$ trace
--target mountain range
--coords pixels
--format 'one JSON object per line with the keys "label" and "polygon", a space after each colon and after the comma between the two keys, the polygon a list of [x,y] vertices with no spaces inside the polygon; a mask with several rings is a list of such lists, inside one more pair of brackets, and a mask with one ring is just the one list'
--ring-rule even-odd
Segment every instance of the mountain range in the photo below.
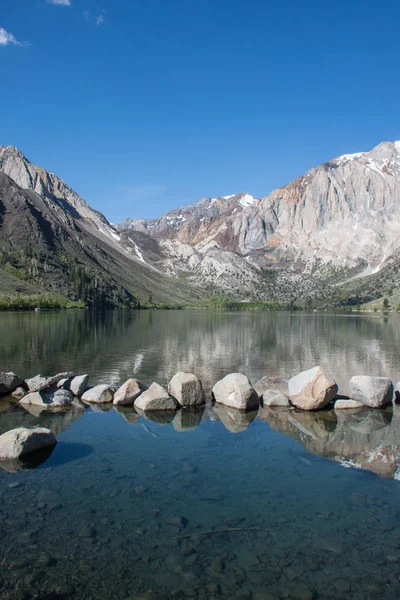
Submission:
{"label": "mountain range", "polygon": [[0,146],[0,266],[4,290],[11,292],[31,293],[44,290],[82,299],[90,305],[135,306],[146,301],[171,304],[190,303],[220,293],[233,300],[275,301],[294,304],[315,303],[326,305],[360,304],[399,293],[398,270],[400,259],[400,142],[383,142],[371,151],[341,156],[310,170],[304,175],[262,198],[243,193],[203,199],[171,211],[157,219],[126,219],[118,225],[111,224],[57,176],[32,164],[17,148]]}

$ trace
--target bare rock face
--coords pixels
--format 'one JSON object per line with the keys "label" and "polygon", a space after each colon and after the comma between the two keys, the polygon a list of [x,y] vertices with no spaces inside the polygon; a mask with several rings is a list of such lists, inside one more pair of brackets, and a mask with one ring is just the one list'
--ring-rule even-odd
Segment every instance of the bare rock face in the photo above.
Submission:
{"label": "bare rock face", "polygon": [[153,384],[136,399],[134,403],[135,408],[137,408],[143,411],[176,411],[179,407],[177,401],[169,395],[167,391],[159,384],[154,382]]}
{"label": "bare rock face", "polygon": [[28,388],[29,392],[34,390],[48,379],[48,377],[42,376],[40,374],[26,380],[26,384]]}
{"label": "bare rock face", "polygon": [[141,393],[147,389],[147,386],[139,380],[132,378],[130,378],[117,390],[114,396],[113,403],[115,405],[125,406],[133,404],[135,400]]}
{"label": "bare rock face", "polygon": [[293,405],[303,410],[317,410],[325,407],[334,399],[337,393],[338,389],[337,385],[333,379],[325,373],[321,366],[317,366],[292,377],[288,382],[288,387],[289,397]]}
{"label": "bare rock face", "polygon": [[340,399],[335,402],[334,406],[334,410],[349,409],[357,409],[364,408],[365,406],[362,402],[350,399]]}
{"label": "bare rock face", "polygon": [[178,372],[170,381],[168,385],[168,390],[171,396],[173,396],[179,403],[183,407],[190,407],[203,405],[205,402],[205,396],[202,383],[194,374],[182,372]]}
{"label": "bare rock face", "polygon": [[34,429],[20,428],[9,431],[0,436],[0,460],[13,459],[51,447],[55,446],[57,442],[53,433],[48,428],[36,428]]}
{"label": "bare rock face", "polygon": [[259,404],[259,398],[257,392],[255,391],[246,375],[239,373],[233,373],[226,376],[215,384],[212,390],[212,395],[216,402],[241,410],[250,410],[258,408]]}
{"label": "bare rock face", "polygon": [[82,396],[83,401],[96,404],[109,403],[113,401],[114,394],[114,390],[110,386],[106,384],[101,384],[103,385],[98,385],[86,391]]}
{"label": "bare rock face", "polygon": [[360,402],[366,406],[374,408],[381,408],[392,403],[393,393],[393,385],[390,379],[382,377],[362,376],[355,376],[350,379],[350,395],[352,399]]}
{"label": "bare rock face", "polygon": [[0,395],[8,395],[12,393],[16,388],[24,385],[24,380],[13,372],[0,372]]}

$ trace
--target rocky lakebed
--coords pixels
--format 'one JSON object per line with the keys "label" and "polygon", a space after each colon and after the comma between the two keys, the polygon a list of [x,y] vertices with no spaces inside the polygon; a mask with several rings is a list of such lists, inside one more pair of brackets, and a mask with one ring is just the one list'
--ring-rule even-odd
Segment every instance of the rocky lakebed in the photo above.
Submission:
{"label": "rocky lakebed", "polygon": [[288,380],[266,376],[252,386],[245,374],[230,374],[205,391],[197,376],[179,371],[165,387],[131,378],[119,386],[104,384],[89,387],[89,376],[66,372],[50,377],[39,376],[26,380],[12,373],[0,374],[0,503],[2,555],[0,565],[0,597],[5,599],[110,598],[140,600],[180,598],[273,600],[284,599],[394,599],[400,597],[400,446],[400,407],[396,406],[397,388],[386,378],[358,376],[348,383],[352,398],[340,396],[335,382],[325,370],[316,366]]}

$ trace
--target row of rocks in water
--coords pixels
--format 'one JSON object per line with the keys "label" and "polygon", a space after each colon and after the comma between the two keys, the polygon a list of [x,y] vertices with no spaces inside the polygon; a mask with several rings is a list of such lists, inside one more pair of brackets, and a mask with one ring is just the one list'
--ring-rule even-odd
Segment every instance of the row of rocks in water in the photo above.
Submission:
{"label": "row of rocks in water", "polygon": [[[49,410],[64,408],[72,404],[74,397],[78,397],[88,403],[111,403],[123,406],[133,405],[141,411],[165,411],[204,405],[207,399],[202,383],[198,377],[192,373],[178,372],[169,382],[166,388],[155,382],[148,387],[138,379],[130,378],[119,388],[106,384],[89,387],[89,376],[68,372],[61,373],[49,378],[41,375],[25,380],[13,373],[0,372],[0,395],[10,396],[23,405],[34,405]],[[368,407],[375,408],[382,408],[392,403],[394,397],[400,394],[400,382],[394,387],[392,381],[386,377],[358,376],[352,377],[349,382],[350,396],[338,396],[338,386],[332,377],[319,365],[311,369],[302,372],[288,380],[275,377],[263,377],[253,387],[247,376],[241,373],[231,373],[216,383],[211,392],[211,398],[215,401],[240,410],[253,410],[260,406],[288,406],[292,405],[301,410],[320,410],[335,402],[335,409]]]}

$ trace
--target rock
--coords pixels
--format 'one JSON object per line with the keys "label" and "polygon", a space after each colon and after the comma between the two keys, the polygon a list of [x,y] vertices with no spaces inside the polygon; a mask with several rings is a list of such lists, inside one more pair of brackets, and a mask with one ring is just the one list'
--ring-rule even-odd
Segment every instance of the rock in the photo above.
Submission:
{"label": "rock", "polygon": [[355,376],[350,379],[350,395],[352,399],[360,402],[366,406],[374,408],[380,408],[392,403],[393,393],[393,385],[390,379],[382,377],[362,376]]}
{"label": "rock", "polygon": [[30,389],[33,392],[37,392],[44,391],[52,387],[57,385],[60,381],[64,379],[68,380],[77,375],[72,372],[64,372],[56,375],[52,377],[46,379]]}
{"label": "rock", "polygon": [[289,397],[292,403],[298,408],[305,410],[317,410],[325,407],[334,399],[337,393],[338,389],[337,385],[333,379],[325,373],[321,366],[317,366],[292,377],[288,382],[288,387]]}
{"label": "rock", "polygon": [[29,391],[31,391],[35,389],[40,385],[45,382],[48,378],[39,374],[32,378],[27,379],[26,382],[25,382],[27,386]]}
{"label": "rock", "polygon": [[86,390],[88,385],[89,379],[89,375],[87,374],[82,374],[84,375],[79,375],[73,378],[70,384],[69,388],[71,392],[74,396],[81,397]]}
{"label": "rock", "polygon": [[134,378],[130,378],[117,390],[114,396],[113,403],[115,405],[120,405],[124,406],[133,404],[135,400],[141,393],[147,389],[147,386],[140,381]]}
{"label": "rock", "polygon": [[166,390],[160,385],[155,382],[134,401],[134,406],[144,411],[159,411],[177,410],[179,406],[176,400],[170,396]]}
{"label": "rock", "polygon": [[24,380],[13,372],[0,372],[0,395],[8,395],[12,393],[17,387],[23,386]]}
{"label": "rock", "polygon": [[18,387],[9,395],[13,398],[17,400],[21,400],[27,393],[25,389],[24,388],[20,386],[21,387]]}
{"label": "rock", "polygon": [[268,389],[263,392],[261,398],[261,402],[262,406],[275,406],[286,407],[290,406],[290,402],[288,396],[283,393],[279,390],[275,389]]}
{"label": "rock", "polygon": [[271,389],[278,390],[287,396],[288,394],[288,383],[285,379],[278,377],[271,377],[265,376],[258,381],[254,386],[254,388],[259,396],[259,397],[263,396],[264,391]]}
{"label": "rock", "polygon": [[54,393],[36,392],[31,392],[26,395],[20,400],[20,404],[24,405],[32,405],[40,407],[45,410],[49,410],[50,411],[54,409],[66,407],[71,405],[73,401],[73,396],[68,390],[58,389]]}
{"label": "rock", "polygon": [[364,408],[365,405],[362,402],[350,399],[340,399],[335,402],[334,407],[335,410],[344,409],[355,409]]}
{"label": "rock", "polygon": [[51,447],[55,446],[57,442],[53,433],[48,428],[36,428],[34,429],[20,428],[9,431],[0,436],[0,460],[13,459]]}
{"label": "rock", "polygon": [[250,381],[244,374],[238,373],[233,373],[226,376],[215,384],[212,390],[212,395],[216,402],[241,410],[249,410],[258,408],[259,404],[259,399],[258,395],[251,385]]}
{"label": "rock", "polygon": [[188,522],[184,517],[177,516],[174,516],[167,518],[165,522],[168,524],[173,526],[179,529],[181,529],[185,528]]}
{"label": "rock", "polygon": [[102,404],[100,403],[112,403],[114,395],[114,390],[110,386],[106,384],[101,384],[103,385],[98,385],[86,391],[82,396],[82,400],[86,402]]}
{"label": "rock", "polygon": [[205,402],[205,394],[203,388],[202,383],[194,374],[182,372],[177,372],[168,384],[168,391],[178,402],[183,407],[190,407],[203,405]]}

